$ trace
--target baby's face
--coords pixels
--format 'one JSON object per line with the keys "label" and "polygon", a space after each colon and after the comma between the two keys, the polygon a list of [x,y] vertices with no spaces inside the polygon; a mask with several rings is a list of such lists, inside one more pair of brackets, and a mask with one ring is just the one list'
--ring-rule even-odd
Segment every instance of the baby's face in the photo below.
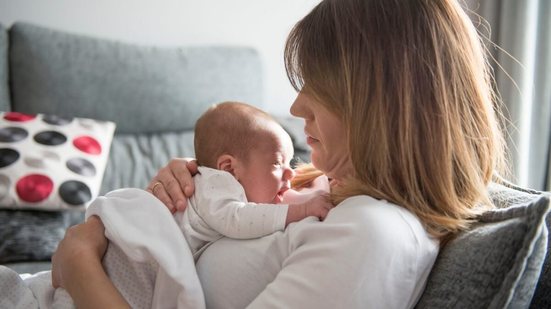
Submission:
{"label": "baby's face", "polygon": [[256,203],[267,203],[274,204],[281,203],[284,192],[288,190],[290,186],[290,181],[294,176],[294,172],[290,166],[290,162],[293,157],[294,153],[292,142],[288,134],[281,128],[268,132],[266,138],[262,138],[250,154],[248,162],[244,162],[242,172],[239,181],[244,188],[248,201]]}

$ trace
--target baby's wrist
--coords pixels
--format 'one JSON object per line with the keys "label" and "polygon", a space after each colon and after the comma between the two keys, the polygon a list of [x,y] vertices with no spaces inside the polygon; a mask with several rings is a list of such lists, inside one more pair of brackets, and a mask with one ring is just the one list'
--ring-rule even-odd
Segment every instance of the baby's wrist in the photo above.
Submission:
{"label": "baby's wrist", "polygon": [[307,207],[306,203],[300,203],[296,204],[289,204],[285,226],[293,222],[297,222],[307,217],[308,216],[307,211]]}

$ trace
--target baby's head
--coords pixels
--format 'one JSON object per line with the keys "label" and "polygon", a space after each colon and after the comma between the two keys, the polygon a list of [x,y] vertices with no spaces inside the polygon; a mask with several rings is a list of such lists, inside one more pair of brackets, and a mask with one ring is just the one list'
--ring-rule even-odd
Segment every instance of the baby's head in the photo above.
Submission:
{"label": "baby's head", "polygon": [[270,115],[255,107],[243,103],[233,102],[224,102],[211,107],[200,117],[195,126],[195,154],[199,165],[229,172],[238,180],[243,187],[249,202],[262,203],[281,203],[282,194],[289,188],[289,181],[295,175],[290,166],[290,162],[294,154],[291,138],[285,131]]}

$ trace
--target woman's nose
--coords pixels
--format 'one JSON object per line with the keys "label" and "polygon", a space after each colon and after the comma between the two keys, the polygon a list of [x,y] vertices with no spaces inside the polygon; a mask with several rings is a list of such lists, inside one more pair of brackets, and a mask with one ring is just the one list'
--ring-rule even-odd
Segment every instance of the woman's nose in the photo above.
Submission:
{"label": "woman's nose", "polygon": [[290,111],[291,115],[295,116],[296,117],[303,117],[304,113],[303,104],[303,95],[300,91],[296,98],[292,105],[291,104]]}

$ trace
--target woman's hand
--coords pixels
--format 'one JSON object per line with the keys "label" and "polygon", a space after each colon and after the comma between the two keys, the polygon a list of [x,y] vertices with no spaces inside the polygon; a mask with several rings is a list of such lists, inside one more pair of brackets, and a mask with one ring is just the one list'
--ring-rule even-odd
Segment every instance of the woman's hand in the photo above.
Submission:
{"label": "woman's hand", "polygon": [[167,165],[159,170],[156,176],[152,179],[147,188],[148,191],[158,198],[161,202],[165,204],[169,210],[173,213],[177,211],[181,211],[185,209],[187,205],[187,199],[193,195],[195,188],[194,189],[193,175],[197,174],[198,170],[197,161],[191,158],[174,158]]}
{"label": "woman's hand", "polygon": [[62,287],[67,289],[75,284],[75,280],[79,280],[79,275],[82,274],[84,269],[88,263],[93,264],[100,263],[107,248],[108,241],[104,235],[104,226],[100,219],[96,216],[91,216],[85,223],[79,224],[69,228],[64,237],[58,245],[56,252],[52,257],[52,283],[54,287]]}
{"label": "woman's hand", "polygon": [[104,235],[105,228],[98,216],[92,216],[84,223],[69,228],[52,258],[52,284],[54,288],[62,287],[70,294],[77,308],[131,308],[113,284],[105,272],[101,262],[108,245],[108,241]]}

